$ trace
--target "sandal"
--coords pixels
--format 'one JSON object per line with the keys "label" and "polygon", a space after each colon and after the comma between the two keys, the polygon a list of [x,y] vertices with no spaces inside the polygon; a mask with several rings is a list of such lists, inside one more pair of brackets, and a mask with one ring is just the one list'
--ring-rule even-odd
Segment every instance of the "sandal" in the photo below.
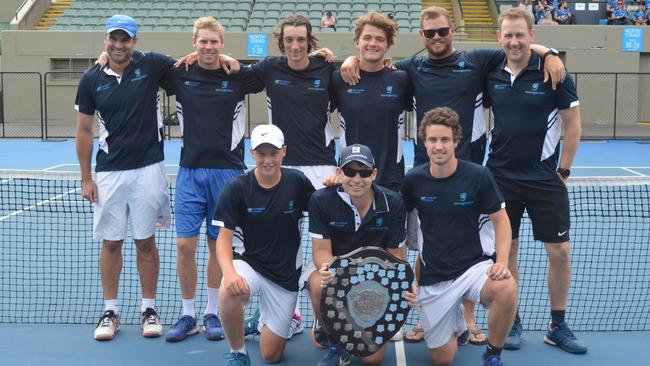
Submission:
{"label": "sandal", "polygon": [[422,326],[419,322],[418,324],[412,327],[407,333],[405,337],[404,341],[411,343],[416,343],[421,342],[424,338],[424,331]]}
{"label": "sandal", "polygon": [[470,344],[477,345],[483,345],[487,344],[487,338],[485,334],[482,329],[475,324],[471,324],[473,325],[468,325],[468,328],[470,332],[469,341]]}

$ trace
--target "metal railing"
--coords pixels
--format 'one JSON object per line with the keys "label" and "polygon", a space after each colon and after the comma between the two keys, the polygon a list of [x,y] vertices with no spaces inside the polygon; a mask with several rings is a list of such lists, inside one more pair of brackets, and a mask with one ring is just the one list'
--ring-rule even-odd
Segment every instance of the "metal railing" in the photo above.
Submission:
{"label": "metal railing", "polygon": [[[73,108],[78,78],[82,73],[64,72],[48,72],[43,74],[36,72],[0,72],[0,138],[40,138],[44,140],[55,138],[74,138],[76,130],[76,113]],[[650,105],[647,101],[650,94],[650,73],[572,73],[580,98],[581,117],[583,130],[583,139],[650,139]],[[163,93],[161,100],[161,109],[165,123],[165,135],[166,139],[179,138],[181,133],[175,117],[175,105],[172,98]],[[251,98],[246,98],[248,114],[248,131],[257,124],[267,122],[263,120],[252,121],[250,117],[252,109],[265,107],[251,103]],[[410,133],[411,129],[407,128],[406,138],[413,138]],[[409,119],[406,126],[409,127],[416,122]],[[66,73],[69,77],[63,78]]]}

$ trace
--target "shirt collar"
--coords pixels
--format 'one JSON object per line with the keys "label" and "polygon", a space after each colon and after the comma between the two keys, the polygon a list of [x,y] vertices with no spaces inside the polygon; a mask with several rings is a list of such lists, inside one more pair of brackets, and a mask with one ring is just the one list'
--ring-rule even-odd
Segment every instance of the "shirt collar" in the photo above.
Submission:
{"label": "shirt collar", "polygon": [[[372,186],[374,192],[374,196],[373,201],[371,208],[376,213],[380,213],[389,212],[389,208],[387,198],[385,193],[379,185],[373,183]],[[339,197],[351,207],[353,207],[350,196],[341,188],[343,187],[338,187],[337,190]]]}

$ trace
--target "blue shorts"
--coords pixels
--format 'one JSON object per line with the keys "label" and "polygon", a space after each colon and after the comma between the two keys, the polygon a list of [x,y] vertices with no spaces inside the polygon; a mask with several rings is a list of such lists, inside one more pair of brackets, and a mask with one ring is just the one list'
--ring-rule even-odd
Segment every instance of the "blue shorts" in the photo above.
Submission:
{"label": "blue shorts", "polygon": [[202,225],[206,221],[208,237],[213,240],[217,238],[219,230],[217,226],[212,225],[212,221],[221,190],[231,179],[242,174],[242,169],[191,168],[190,168],[180,167],[176,181],[175,208],[175,222],[177,237],[185,238],[198,236]]}

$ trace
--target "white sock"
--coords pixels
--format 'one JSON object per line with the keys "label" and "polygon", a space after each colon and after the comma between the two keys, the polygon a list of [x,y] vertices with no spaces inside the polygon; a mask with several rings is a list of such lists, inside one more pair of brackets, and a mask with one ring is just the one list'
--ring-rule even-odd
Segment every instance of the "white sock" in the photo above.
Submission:
{"label": "white sock", "polygon": [[116,315],[119,314],[118,303],[118,299],[111,299],[103,301],[105,302],[105,306],[104,311],[107,311],[112,310]]}
{"label": "white sock", "polygon": [[232,349],[231,347],[231,352],[235,352],[244,354],[248,354],[247,353],[245,345],[240,349]]}
{"label": "white sock", "polygon": [[151,299],[143,298],[142,301],[141,308],[141,312],[143,312],[148,308],[155,309],[155,299]]}
{"label": "white sock", "polygon": [[218,315],[219,309],[219,300],[220,302],[219,293],[219,289],[217,288],[209,288],[208,286],[207,291],[208,299],[206,309],[204,314],[213,314]]}
{"label": "white sock", "polygon": [[196,317],[195,307],[194,309],[195,299],[193,298],[189,299],[182,299],[182,303],[183,311],[182,316],[190,316],[194,318]]}

